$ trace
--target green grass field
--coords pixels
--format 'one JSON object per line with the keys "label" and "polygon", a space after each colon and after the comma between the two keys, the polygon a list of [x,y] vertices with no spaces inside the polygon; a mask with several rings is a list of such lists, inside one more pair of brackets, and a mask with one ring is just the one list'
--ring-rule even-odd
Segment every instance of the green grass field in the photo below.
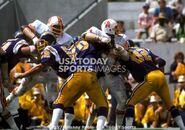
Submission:
{"label": "green grass field", "polygon": [[[134,128],[131,130],[180,130],[180,128]],[[40,127],[32,127],[34,126],[27,128],[27,130],[49,130],[49,129],[45,127],[46,128]],[[76,126],[77,127],[73,127],[69,130],[84,130],[84,127],[80,127]],[[103,130],[115,130],[115,127],[110,127],[112,128],[106,128]],[[62,126],[57,128],[59,129],[57,130],[62,130]],[[94,127],[90,130],[96,130],[96,128]],[[1,130],[11,130],[9,129],[0,129]]]}
{"label": "green grass field", "polygon": [[[134,128],[131,130],[180,130],[180,128]],[[31,130],[49,130],[45,128],[44,129],[38,128],[33,129]],[[83,130],[85,129],[81,129],[79,128],[80,129],[75,128],[70,130]],[[103,129],[106,130],[115,130],[113,129]],[[90,129],[93,130],[97,130],[95,129]],[[61,128],[61,130],[62,130],[62,129]]]}

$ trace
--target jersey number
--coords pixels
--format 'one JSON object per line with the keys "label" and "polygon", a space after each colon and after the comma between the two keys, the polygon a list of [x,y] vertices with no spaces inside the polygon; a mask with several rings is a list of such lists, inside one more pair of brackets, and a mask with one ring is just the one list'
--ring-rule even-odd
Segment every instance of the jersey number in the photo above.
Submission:
{"label": "jersey number", "polygon": [[129,53],[131,60],[139,64],[145,61],[152,61],[152,59],[147,50],[138,48],[138,49],[133,50],[129,50]]}
{"label": "jersey number", "polygon": [[88,49],[89,45],[86,41],[82,41],[78,42],[71,46],[67,51],[67,53],[71,59],[75,60],[77,57],[77,56],[80,52],[85,50]]}

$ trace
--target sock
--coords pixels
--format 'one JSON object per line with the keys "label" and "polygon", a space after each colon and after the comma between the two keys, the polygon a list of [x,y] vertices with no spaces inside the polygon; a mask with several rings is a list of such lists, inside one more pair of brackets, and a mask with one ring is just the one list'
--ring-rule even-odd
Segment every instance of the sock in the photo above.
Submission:
{"label": "sock", "polygon": [[130,105],[129,105],[126,111],[126,115],[125,122],[126,123],[125,126],[125,130],[130,130],[132,128],[134,120],[134,106]]}
{"label": "sock", "polygon": [[65,117],[64,122],[63,130],[69,130],[72,123],[72,122],[74,115],[74,114],[69,113],[65,113]]}
{"label": "sock", "polygon": [[7,124],[8,123],[12,130],[19,130],[19,129],[16,124],[12,116],[11,116],[7,119],[6,120]]}
{"label": "sock", "polygon": [[94,115],[90,113],[89,112],[88,117],[86,123],[85,130],[90,129],[92,126],[93,122],[95,118],[95,115]]}
{"label": "sock", "polygon": [[125,128],[126,126],[125,130],[128,130],[126,129],[130,130],[132,128],[134,119],[133,117],[126,117],[125,121],[126,123]]}
{"label": "sock", "polygon": [[116,126],[115,130],[117,130],[121,129],[121,127],[123,122],[124,114],[116,114]]}
{"label": "sock", "polygon": [[172,116],[176,123],[180,128],[181,130],[185,130],[185,128],[181,115],[180,115],[178,110],[173,106],[172,106],[169,111],[170,111]]}
{"label": "sock", "polygon": [[174,118],[174,119],[176,123],[180,128],[181,130],[185,130],[185,127],[181,116],[180,115]]}
{"label": "sock", "polygon": [[53,109],[52,119],[50,124],[48,125],[51,126],[58,126],[59,121],[63,113],[63,110],[59,108],[55,108],[57,109]]}
{"label": "sock", "polygon": [[99,130],[103,130],[106,119],[106,117],[104,116],[98,116],[97,120],[97,124],[96,129]]}

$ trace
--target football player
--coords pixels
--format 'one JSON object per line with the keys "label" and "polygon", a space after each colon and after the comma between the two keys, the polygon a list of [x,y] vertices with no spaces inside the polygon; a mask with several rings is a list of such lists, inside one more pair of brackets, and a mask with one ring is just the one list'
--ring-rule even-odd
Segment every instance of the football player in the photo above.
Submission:
{"label": "football player", "polygon": [[[38,53],[43,44],[41,43],[50,44],[57,43],[53,40],[55,40],[55,36],[51,33],[50,32],[46,32],[42,34],[40,39],[39,40],[36,45],[30,45],[24,40],[20,38],[12,39],[11,39],[4,43],[2,47],[5,51],[8,58],[8,69],[9,71],[19,62],[20,58],[27,58],[31,57],[33,59],[31,54],[35,52]],[[24,92],[31,88],[37,83],[41,81],[43,81],[43,77],[39,76],[43,73],[45,74],[45,72],[41,72],[40,75],[35,75],[29,79],[27,78],[23,78],[20,85],[16,91],[17,92],[13,91],[6,97],[7,102],[11,102],[14,98],[20,95],[24,94]],[[40,57],[39,54],[38,57]]]}
{"label": "football player", "polygon": [[[38,65],[30,70],[31,71],[26,72],[19,76],[19,77],[30,76],[30,74],[35,73],[46,67],[47,65],[52,66],[52,68],[56,71],[59,76],[64,76],[60,71],[59,67],[62,65],[65,67],[68,65],[64,64],[60,64],[62,59],[70,58],[71,59],[76,61],[74,65],[81,68],[79,73],[78,69],[69,76],[66,81],[63,85],[57,98],[54,103],[54,107],[53,114],[51,122],[49,126],[52,129],[58,126],[58,123],[61,116],[65,107],[69,107],[85,92],[89,95],[90,99],[95,103],[98,108],[98,114],[97,129],[99,130],[103,129],[105,121],[107,114],[107,102],[103,92],[98,83],[95,71],[95,65],[93,64],[89,64],[87,65],[82,63],[75,59],[78,58],[91,59],[96,58],[96,53],[99,48],[109,48],[107,43],[102,44],[101,40],[103,39],[95,35],[91,34],[90,33],[91,37],[92,35],[96,37],[100,42],[95,44],[92,44],[89,42],[82,40],[75,43],[68,49],[60,45],[50,46],[46,47],[42,53],[42,57],[41,64]],[[85,34],[84,37],[88,37],[89,35],[90,34]],[[82,68],[85,67],[91,67],[87,69]],[[65,128],[68,129],[70,128]]]}
{"label": "football player", "polygon": [[[124,113],[125,106],[127,97],[126,94],[126,89],[124,85],[125,81],[121,75],[121,73],[115,70],[112,70],[115,72],[105,72],[105,76],[103,76],[100,78],[99,79],[100,83],[104,91],[108,87],[112,96],[114,96],[117,102],[116,113],[116,125],[115,123],[116,128],[115,129],[117,130],[122,126]],[[96,36],[101,36],[105,37],[104,40],[106,40],[111,39],[113,42],[118,44],[127,42],[127,37],[124,35],[118,35],[116,34],[117,28],[117,23],[115,20],[111,19],[107,19],[103,21],[101,25],[101,30],[95,27],[91,27],[86,33],[92,33],[98,35]],[[105,54],[108,59],[107,65],[110,68],[114,66],[116,70],[116,66],[119,66],[117,59],[113,53],[111,52],[108,53],[110,54]],[[85,129],[86,129],[90,128],[92,124],[95,117],[95,112],[90,112],[87,120]],[[127,60],[128,59],[128,55],[126,51],[123,51],[119,54],[122,54],[122,58],[123,60]],[[119,70],[122,68],[118,68]]]}
{"label": "football player", "polygon": [[70,46],[69,44],[72,39],[72,37],[68,34],[63,31],[64,29],[64,27],[62,19],[60,16],[53,16],[48,19],[48,23],[46,24],[40,21],[41,20],[36,20],[32,23],[28,24],[30,25],[22,26],[22,29],[23,33],[31,39],[32,39],[33,43],[35,44],[37,43],[39,38],[38,37],[37,35],[40,35],[44,33],[44,32],[48,32],[49,31],[53,33],[56,37],[56,40],[57,44],[65,45]]}
{"label": "football player", "polygon": [[[64,32],[64,27],[62,19],[60,16],[53,16],[49,18],[47,24],[46,24],[39,20],[35,20],[35,21],[25,26],[22,26],[22,31],[25,35],[31,39],[32,39],[33,43],[36,44],[38,40],[40,35],[45,32],[48,31],[52,32],[56,37],[56,44],[60,44],[69,47],[72,40],[73,40],[71,36],[68,34]],[[48,103],[52,102],[54,97],[55,98],[57,97],[53,96],[49,96],[52,95],[57,95],[57,93],[54,93],[54,91],[51,86],[57,86],[63,83],[60,83],[60,81],[62,82],[66,79],[63,79],[59,78],[59,82],[55,73],[50,69],[49,69],[42,75],[40,73],[40,83],[41,81],[44,85],[46,90],[46,98]],[[45,78],[45,75],[49,75],[46,77],[48,78],[47,80],[43,79]],[[42,80],[41,78],[42,77]]]}
{"label": "football player", "polygon": [[8,68],[8,74],[9,74],[12,68],[18,63],[21,58],[32,58],[31,53],[35,51],[35,46],[31,45],[30,47],[29,44],[26,40],[23,39],[23,35],[24,34],[20,35],[16,38],[12,39],[8,39],[7,41],[2,44],[2,48],[4,52],[5,50],[5,54],[7,58]]}
{"label": "football player", "polygon": [[127,102],[126,119],[126,129],[130,130],[131,129],[134,118],[134,105],[138,103],[140,101],[146,98],[150,93],[154,91],[159,95],[166,106],[166,108],[170,111],[172,116],[177,124],[180,128],[181,130],[185,129],[182,119],[177,109],[174,107],[171,99],[169,90],[168,85],[163,72],[166,61],[159,57],[154,54],[148,49],[137,47],[128,47],[128,45],[123,45],[127,50],[129,54],[129,60],[127,61],[121,61],[122,64],[126,65],[126,67],[130,72],[135,80],[139,83],[134,89],[130,97]]}

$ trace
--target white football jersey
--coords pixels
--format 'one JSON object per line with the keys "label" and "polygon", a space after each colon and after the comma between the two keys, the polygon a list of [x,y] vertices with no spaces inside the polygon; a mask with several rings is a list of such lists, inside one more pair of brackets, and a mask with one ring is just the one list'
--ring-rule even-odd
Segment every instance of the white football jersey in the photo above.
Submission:
{"label": "white football jersey", "polygon": [[118,34],[120,35],[116,35],[114,41],[115,39],[115,43],[118,44],[122,45],[128,41],[128,37],[124,34]]}
{"label": "white football jersey", "polygon": [[[29,25],[33,26],[37,33],[41,35],[43,33],[47,31],[50,31],[49,27],[44,23],[39,20],[35,20],[34,22]],[[69,34],[65,33],[62,35],[58,36],[56,40],[57,40],[57,44],[65,45],[69,45],[69,44],[72,39],[72,38]]]}
{"label": "white football jersey", "polygon": [[86,31],[87,32],[89,32],[97,35],[103,37],[109,37],[106,33],[96,27],[93,26]]}

